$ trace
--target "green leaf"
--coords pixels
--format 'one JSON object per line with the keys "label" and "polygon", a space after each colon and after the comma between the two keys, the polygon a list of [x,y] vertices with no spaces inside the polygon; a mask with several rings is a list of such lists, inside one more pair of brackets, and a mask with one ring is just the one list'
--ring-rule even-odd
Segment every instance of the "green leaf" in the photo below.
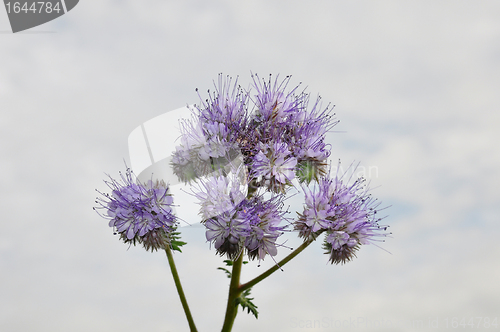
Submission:
{"label": "green leaf", "polygon": [[[233,261],[231,260],[226,260],[222,261],[227,265],[225,266],[233,266]],[[248,264],[248,261],[244,261],[241,263],[245,264]]]}
{"label": "green leaf", "polygon": [[[221,267],[216,268],[223,271],[227,274],[228,278],[231,278],[232,276],[232,274],[228,269]],[[231,260],[226,260],[222,261],[227,265],[225,266],[233,266],[233,261]],[[246,264],[248,263],[248,261],[244,261],[241,263]]]}
{"label": "green leaf", "polygon": [[170,234],[170,245],[171,249],[177,251],[182,252],[181,247],[186,244],[188,243],[179,240],[181,239],[180,235],[181,233],[174,230]]}
{"label": "green leaf", "polygon": [[227,275],[228,278],[231,278],[232,277],[232,273],[228,270],[227,269],[222,267],[218,267],[217,269],[224,271]]}
{"label": "green leaf", "polygon": [[248,296],[250,295],[251,289],[248,289],[244,291],[242,295],[236,299],[236,303],[241,305],[242,309],[243,307],[243,312],[246,308],[247,309],[247,313],[251,313],[256,317],[254,318],[258,319],[258,313],[257,309],[258,307],[254,305],[252,301],[255,298],[249,298]]}
{"label": "green leaf", "polygon": [[179,248],[182,246],[188,243],[181,241],[171,241],[171,249],[177,251],[181,252],[183,251]]}

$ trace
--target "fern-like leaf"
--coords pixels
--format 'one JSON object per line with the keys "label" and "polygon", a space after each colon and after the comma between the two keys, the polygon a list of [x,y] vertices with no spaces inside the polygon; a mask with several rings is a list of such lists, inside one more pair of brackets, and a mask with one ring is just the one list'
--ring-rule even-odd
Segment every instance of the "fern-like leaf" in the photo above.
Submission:
{"label": "fern-like leaf", "polygon": [[251,313],[256,317],[254,318],[258,319],[258,315],[257,306],[253,304],[252,300],[255,298],[249,298],[248,296],[250,295],[251,289],[248,289],[244,291],[242,295],[236,299],[237,304],[240,304],[243,309],[243,310],[247,309],[247,313]]}

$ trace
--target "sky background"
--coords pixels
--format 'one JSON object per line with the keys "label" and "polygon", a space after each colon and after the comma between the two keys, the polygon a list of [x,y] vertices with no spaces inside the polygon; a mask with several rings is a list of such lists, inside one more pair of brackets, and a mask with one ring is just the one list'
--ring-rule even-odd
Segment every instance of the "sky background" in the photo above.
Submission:
{"label": "sky background", "polygon": [[[22,33],[12,34],[5,10],[0,9],[0,262],[0,331],[78,332],[83,331],[121,331],[180,332],[188,329],[164,253],[152,253],[120,243],[104,220],[93,211],[96,189],[105,190],[105,172],[116,177],[128,159],[127,137],[134,128],[158,115],[198,101],[195,87],[205,94],[219,74],[237,76],[244,87],[251,82],[250,74],[292,76],[292,84],[302,83],[312,95],[334,104],[339,123],[328,137],[332,147],[332,159],[347,165],[355,161],[365,168],[375,196],[390,208],[384,211],[393,236],[379,247],[362,246],[357,259],[343,266],[329,265],[318,242],[252,290],[259,310],[259,319],[239,311],[234,331],[420,331],[452,329],[453,320],[473,325],[459,326],[454,330],[487,331],[500,329],[486,324],[500,318],[500,241],[500,150],[500,2],[493,0],[452,0],[206,1],[174,1],[82,0],[71,12],[51,22]],[[223,320],[229,278],[216,269],[222,261],[205,241],[203,227],[181,228],[188,246],[174,257],[199,331],[219,331]],[[246,266],[241,280],[248,280],[273,264],[268,258],[259,268],[255,262]]]}

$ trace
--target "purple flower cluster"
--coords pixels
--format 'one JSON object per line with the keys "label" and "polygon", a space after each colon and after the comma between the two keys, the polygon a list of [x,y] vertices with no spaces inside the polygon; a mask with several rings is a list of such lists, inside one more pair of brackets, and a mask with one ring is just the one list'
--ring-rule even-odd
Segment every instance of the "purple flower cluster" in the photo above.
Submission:
{"label": "purple flower cluster", "polygon": [[[200,213],[206,228],[206,239],[213,243],[218,253],[233,259],[246,250],[250,258],[262,259],[267,255],[276,256],[276,243],[286,226],[280,226],[284,215],[281,211],[282,201],[295,178],[303,185],[306,198],[305,208],[293,226],[306,241],[314,239],[321,233],[326,232],[325,247],[332,263],[344,263],[352,258],[361,245],[369,243],[376,237],[385,235],[374,216],[378,205],[367,193],[361,178],[351,185],[345,184],[341,177],[330,178],[327,172],[327,160],[330,155],[331,146],[325,142],[325,135],[336,124],[330,106],[322,109],[320,97],[309,107],[310,95],[296,88],[287,89],[291,78],[262,80],[256,75],[252,75],[253,85],[247,91],[229,78],[225,79],[220,75],[213,94],[192,109],[193,119],[183,123],[182,134],[172,160],[174,171],[182,181],[200,180],[202,184],[195,196],[199,199],[201,208]],[[229,180],[230,175],[240,174],[240,181]],[[273,198],[265,201],[263,193],[270,192]],[[309,185],[315,185],[317,190],[307,189]],[[241,171],[235,171],[237,165]]]}
{"label": "purple flower cluster", "polygon": [[310,181],[325,173],[326,161],[330,154],[330,146],[325,143],[325,134],[336,124],[328,106],[321,110],[320,97],[309,110],[309,94],[297,92],[298,86],[287,93],[286,89],[291,77],[287,77],[279,83],[277,76],[273,82],[270,77],[268,82],[262,81],[255,75],[253,81],[256,95],[251,99],[252,90],[245,91],[237,83],[219,76],[219,80],[214,94],[193,108],[194,119],[183,123],[180,143],[173,155],[172,164],[174,171],[182,181],[188,181],[204,175],[214,170],[213,165],[224,165],[224,160],[232,160],[235,155],[242,154],[254,186],[263,187],[275,193],[283,193],[296,176],[301,181]]}
{"label": "purple flower cluster", "polygon": [[207,126],[202,123],[198,117],[190,121],[184,120],[181,124],[180,146],[176,146],[176,150],[173,154],[172,159],[172,165],[174,172],[182,182],[189,182],[212,172],[217,169],[226,166],[227,162],[237,157],[239,153],[237,146],[230,141],[221,138],[220,133],[225,131],[223,126],[218,124],[213,124],[208,127],[215,134],[207,136]]}
{"label": "purple flower cluster", "polygon": [[[288,183],[297,175],[301,182],[306,181],[317,180],[320,175],[325,174],[326,166],[326,161],[330,154],[331,147],[325,143],[325,134],[338,122],[333,120],[333,116],[330,112],[330,107],[322,109],[319,96],[310,110],[308,107],[310,95],[303,92],[297,94],[298,86],[286,93],[286,90],[290,77],[279,83],[277,77],[273,83],[270,77],[268,82],[260,81],[255,75],[254,84],[257,91],[255,117],[252,130],[256,133],[256,140],[261,143],[252,151],[257,157],[252,162],[258,167],[257,176],[263,175],[265,179],[263,183],[271,190],[275,192],[283,192],[285,183]],[[262,158],[267,157],[267,172],[262,172]],[[295,174],[290,174],[290,169],[294,170]],[[304,172],[308,166],[308,172]]]}
{"label": "purple flower cluster", "polygon": [[[273,257],[277,254],[276,241],[286,227],[280,225],[285,212],[282,212],[282,196],[273,196],[266,201],[262,196],[245,197],[242,192],[232,189],[224,177],[214,177],[203,184],[207,191],[201,191],[196,194],[200,201],[201,211],[206,229],[206,239],[214,244],[218,254],[225,255],[231,259],[235,259],[245,250],[249,258],[262,260],[268,254]],[[226,187],[221,187],[221,184],[226,184]]]}
{"label": "purple flower cluster", "polygon": [[261,150],[254,156],[251,169],[252,175],[258,184],[265,186],[274,192],[285,193],[285,186],[290,183],[295,177],[295,168],[297,164],[297,159],[292,156],[286,144],[281,142],[276,142],[270,146],[262,143]]}
{"label": "purple flower cluster", "polygon": [[99,192],[104,198],[98,198],[96,202],[101,206],[97,208],[106,210],[106,214],[102,216],[110,220],[108,225],[114,228],[124,242],[133,244],[140,243],[147,250],[152,250],[164,249],[170,242],[170,236],[177,226],[177,222],[172,210],[173,198],[168,192],[168,186],[162,181],[153,182],[149,181],[145,184],[138,183],[134,180],[132,171],[128,168],[125,175],[121,174],[121,183],[115,180],[110,177],[111,181],[105,181],[108,186],[112,191],[111,195],[106,193]]}
{"label": "purple flower cluster", "polygon": [[[221,255],[226,254],[231,258],[238,256],[245,248],[250,258],[263,259],[266,254],[276,255],[276,240],[286,227],[278,225],[282,222],[281,200],[295,178],[309,182],[325,173],[326,161],[330,154],[330,146],[325,143],[325,135],[335,124],[329,106],[321,110],[319,97],[309,110],[309,95],[303,92],[297,93],[299,87],[286,91],[290,78],[261,81],[257,75],[253,76],[253,89],[245,90],[230,79],[220,75],[215,91],[209,98],[194,106],[192,120],[183,122],[180,143],[172,157],[172,166],[179,179],[186,182],[209,176],[202,183],[201,189],[196,195],[200,201],[202,218],[207,229],[206,236]],[[231,164],[240,157],[245,171],[244,190],[238,189],[241,185],[231,187],[226,177],[235,171]],[[275,195],[269,200],[265,201],[259,191],[269,191]]]}
{"label": "purple flower cluster", "polygon": [[326,232],[324,248],[330,256],[329,261],[333,264],[345,263],[355,257],[355,253],[361,245],[371,243],[377,237],[383,237],[387,235],[385,231],[387,227],[378,225],[379,220],[375,217],[379,203],[368,194],[368,190],[364,184],[364,179],[360,178],[350,185],[345,183],[338,175],[334,178],[322,177],[314,189],[305,188],[305,204],[303,213],[299,213],[299,219],[294,223],[295,230],[299,230],[299,236],[309,239],[316,238],[319,234]]}

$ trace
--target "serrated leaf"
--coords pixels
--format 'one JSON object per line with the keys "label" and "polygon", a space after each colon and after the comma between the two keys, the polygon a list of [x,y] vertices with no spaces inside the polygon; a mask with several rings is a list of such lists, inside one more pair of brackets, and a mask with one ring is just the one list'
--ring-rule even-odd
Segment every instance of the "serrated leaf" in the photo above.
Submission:
{"label": "serrated leaf", "polygon": [[182,253],[182,249],[181,251],[180,247],[188,243],[181,241],[171,241],[170,245],[172,250],[178,251]]}
{"label": "serrated leaf", "polygon": [[226,273],[228,278],[231,278],[232,277],[232,273],[228,270],[222,267],[221,267],[216,268],[223,271]]}
{"label": "serrated leaf", "polygon": [[249,298],[248,296],[250,295],[251,289],[248,289],[244,291],[242,295],[236,299],[237,304],[240,304],[243,309],[243,312],[246,308],[247,309],[247,313],[251,313],[256,317],[254,318],[258,319],[258,313],[257,309],[258,307],[254,305],[252,301],[255,298]]}
{"label": "serrated leaf", "polygon": [[170,233],[169,238],[170,236],[170,246],[172,250],[181,252],[182,253],[181,247],[187,244],[187,242],[180,241],[181,237],[180,236],[181,233],[177,231],[175,229]]}
{"label": "serrated leaf", "polygon": [[[226,260],[222,261],[227,265],[225,266],[233,266],[233,261],[231,260]],[[248,264],[248,261],[244,261],[241,263],[245,264]]]}

